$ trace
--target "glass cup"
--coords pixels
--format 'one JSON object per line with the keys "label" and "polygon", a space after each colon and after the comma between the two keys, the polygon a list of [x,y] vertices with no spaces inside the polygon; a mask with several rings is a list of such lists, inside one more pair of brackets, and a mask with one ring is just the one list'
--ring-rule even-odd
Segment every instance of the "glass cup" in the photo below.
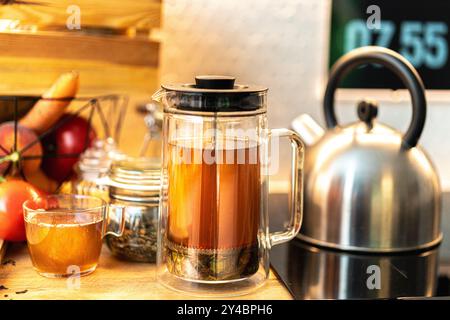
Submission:
{"label": "glass cup", "polygon": [[65,277],[77,275],[82,276],[92,273],[97,266],[102,246],[102,238],[108,234],[120,237],[124,229],[125,217],[125,211],[123,206],[106,205],[106,202],[97,197],[80,195],[52,195],[26,201],[23,205],[27,242],[33,266],[40,275],[53,278]]}

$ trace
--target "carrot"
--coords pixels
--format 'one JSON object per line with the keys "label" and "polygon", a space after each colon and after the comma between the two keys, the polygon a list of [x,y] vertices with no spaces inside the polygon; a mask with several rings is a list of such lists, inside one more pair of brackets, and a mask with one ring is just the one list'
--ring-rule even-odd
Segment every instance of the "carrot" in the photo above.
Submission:
{"label": "carrot", "polygon": [[[52,87],[45,92],[42,97],[32,108],[19,122],[20,124],[33,130],[40,135],[47,130],[58,121],[60,117],[64,114],[70,102],[70,98],[75,97],[78,90],[79,77],[77,72],[72,71],[67,73],[62,74],[52,86]],[[63,98],[67,100],[44,100],[47,99],[53,99],[55,98]]]}

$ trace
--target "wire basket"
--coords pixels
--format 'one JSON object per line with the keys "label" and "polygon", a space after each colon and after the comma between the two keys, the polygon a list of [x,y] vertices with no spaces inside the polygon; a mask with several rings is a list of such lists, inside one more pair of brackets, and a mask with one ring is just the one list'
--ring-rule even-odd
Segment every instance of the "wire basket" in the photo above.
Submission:
{"label": "wire basket", "polygon": [[[62,158],[79,159],[80,155],[88,148],[90,143],[89,132],[95,129],[97,139],[113,139],[117,146],[120,142],[121,131],[128,103],[128,97],[121,95],[105,95],[96,97],[80,97],[72,98],[52,99],[35,96],[0,96],[0,124],[7,121],[12,121],[13,131],[12,135],[14,140],[9,143],[12,147],[6,148],[0,142],[0,175],[3,177],[14,176],[18,176],[25,181],[29,181],[28,177],[30,173],[23,169],[28,161],[38,161],[42,164],[46,158]],[[28,142],[24,145],[20,145],[18,139],[19,119],[29,111],[38,100],[59,101],[70,101],[70,105],[67,108],[67,115],[58,120],[54,125],[44,132],[40,134],[36,134],[36,138]],[[74,118],[81,116],[87,121],[87,125],[83,145],[81,152],[72,153],[50,152],[42,147],[42,154],[38,155],[26,155],[26,152],[38,144],[43,144],[44,140],[51,136],[56,130],[69,122]],[[55,192],[60,188],[62,184],[70,178],[73,173],[73,171],[58,182]]]}

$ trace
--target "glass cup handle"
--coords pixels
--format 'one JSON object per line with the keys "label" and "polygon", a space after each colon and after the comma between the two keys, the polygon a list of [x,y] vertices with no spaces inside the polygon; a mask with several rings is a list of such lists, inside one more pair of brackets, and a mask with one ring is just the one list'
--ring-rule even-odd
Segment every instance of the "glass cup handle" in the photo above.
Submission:
{"label": "glass cup handle", "polygon": [[288,225],[284,231],[279,231],[271,233],[269,235],[270,246],[272,246],[286,242],[294,238],[298,233],[302,224],[303,212],[303,172],[304,150],[304,145],[299,135],[292,130],[281,128],[283,129],[274,129],[270,130],[270,138],[276,137],[287,138],[291,141],[292,152],[291,165],[292,165],[291,178],[290,207],[290,220]]}
{"label": "glass cup handle", "polygon": [[105,219],[103,227],[103,236],[110,235],[114,235],[112,236],[118,237],[122,236],[125,226],[125,206],[119,205],[109,204],[106,209]]}

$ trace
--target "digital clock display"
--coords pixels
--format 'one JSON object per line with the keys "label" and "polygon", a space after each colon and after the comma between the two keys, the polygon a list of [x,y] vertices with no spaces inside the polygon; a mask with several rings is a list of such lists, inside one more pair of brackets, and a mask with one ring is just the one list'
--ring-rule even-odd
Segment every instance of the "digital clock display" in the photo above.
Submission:
{"label": "digital clock display", "polygon": [[[443,0],[333,0],[332,5],[331,38],[329,67],[331,67],[338,58],[350,50],[363,46],[374,45],[390,48],[398,52],[410,61],[419,72],[427,89],[450,89],[449,35],[450,15],[450,1]],[[401,82],[389,71],[378,66],[370,65],[354,71],[339,85],[344,88],[390,88],[394,89],[403,88]]]}

